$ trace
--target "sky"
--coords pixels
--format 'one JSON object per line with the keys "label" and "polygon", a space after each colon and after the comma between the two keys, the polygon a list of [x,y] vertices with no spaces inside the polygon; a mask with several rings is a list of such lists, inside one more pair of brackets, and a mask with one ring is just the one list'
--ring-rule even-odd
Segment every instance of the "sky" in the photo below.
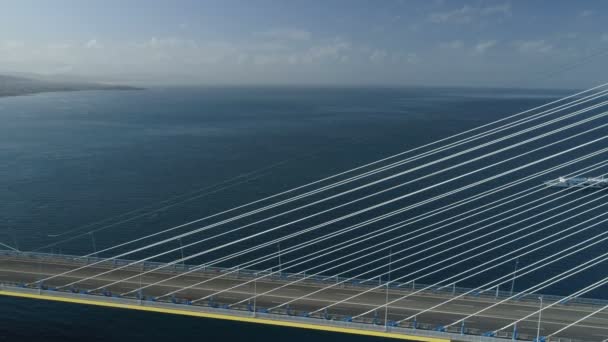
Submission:
{"label": "sky", "polygon": [[608,21],[608,1],[522,0],[368,0],[86,0],[0,0],[0,73],[32,73],[116,83],[158,85],[202,84],[207,85],[389,85],[525,87],[577,88],[601,84],[608,78]]}

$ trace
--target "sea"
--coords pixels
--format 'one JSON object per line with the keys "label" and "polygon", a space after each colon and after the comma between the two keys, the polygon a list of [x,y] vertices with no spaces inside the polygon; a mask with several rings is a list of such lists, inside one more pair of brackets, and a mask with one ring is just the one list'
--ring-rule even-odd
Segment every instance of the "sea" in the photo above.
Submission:
{"label": "sea", "polygon": [[[83,255],[97,252],[105,257],[128,249],[105,250],[105,248],[274,195],[510,116],[576,92],[575,90],[432,88],[431,87],[153,87],[142,90],[64,92],[0,98],[0,242],[23,251]],[[354,238],[470,195],[478,194],[606,146],[605,140],[543,162],[541,159],[606,135],[606,129],[582,135],[602,119],[542,139],[542,128],[482,148],[482,143],[507,134],[456,147],[327,192],[337,197],[300,210],[297,205],[323,199],[323,193],[286,206],[295,213],[256,223],[267,216],[254,214],[250,221],[237,221],[179,242],[184,245],[214,234],[226,234],[183,249],[186,255],[210,251],[189,261],[192,265],[208,262],[224,255],[318,225],[332,218],[401,196],[405,199],[273,245],[251,257],[272,253],[277,248],[287,249],[306,240],[409,205],[412,210],[343,236]],[[0,297],[0,341],[166,341],[168,338],[200,341],[373,341],[375,338],[86,306]],[[516,216],[486,230],[497,230],[497,235],[480,238],[474,246],[465,243],[482,232],[464,236],[466,229],[453,233],[461,239],[441,247],[459,246],[445,254],[434,256],[414,244],[434,238],[433,246],[448,239],[441,234],[478,222],[481,216],[423,236],[421,221],[385,236],[398,237],[406,232],[417,238],[389,250],[372,248],[380,252],[357,263],[370,262],[363,277],[388,277],[373,267],[393,261],[391,279],[409,275],[426,266],[429,271],[438,269],[433,263],[487,242],[478,252],[499,248],[471,260],[461,267],[470,267],[512,251],[551,233],[558,233],[577,222],[557,222],[551,229],[532,228],[538,235],[523,236]],[[603,252],[599,245],[516,282],[517,291]],[[559,170],[437,218],[449,217],[602,160],[601,157]],[[396,189],[218,250],[232,241],[333,207],[392,186]],[[565,295],[595,280],[606,269],[605,265],[543,290],[554,295]],[[500,173],[507,173],[496,179],[426,206],[420,203],[432,197]],[[458,286],[475,286],[513,269],[513,259],[490,272],[459,283]],[[275,198],[179,229],[180,233],[274,202]],[[569,204],[564,198],[527,212],[524,216],[557,214],[549,209],[563,203],[560,212],[582,203]],[[364,168],[361,172],[440,147],[437,144]],[[301,253],[311,252],[342,240],[331,240],[291,255],[284,253],[282,263],[287,264]],[[359,171],[277,197],[277,200],[357,174]],[[381,236],[360,246],[349,246],[329,260],[381,241]],[[431,284],[457,271],[443,271],[418,282]],[[547,248],[545,253],[554,253],[574,243],[568,239]],[[520,268],[546,254],[530,255],[517,260]],[[377,180],[377,184],[342,196],[340,192]],[[581,131],[581,136],[549,147],[544,146]],[[507,240],[523,237],[510,245],[496,237],[513,232]],[[295,273],[316,265],[316,260],[292,269]],[[218,266],[229,267],[245,261],[249,255]],[[179,250],[157,259],[168,261],[179,257]],[[556,190],[543,190],[529,198],[541,198]],[[457,156],[457,151],[479,146],[479,150]],[[586,192],[569,195],[568,201],[587,195],[599,196]],[[397,268],[417,258],[430,257],[419,263]],[[513,149],[507,148],[526,139],[537,139]],[[267,215],[279,215],[284,207],[268,210]],[[258,268],[274,267],[274,258]],[[601,290],[589,294],[592,297],[606,296]],[[349,276],[360,272],[339,268]],[[484,157],[484,155],[505,147],[503,152]],[[594,210],[579,219],[594,218]],[[432,160],[447,158],[445,162],[433,165]],[[605,225],[599,225],[592,234],[602,232]],[[179,248],[175,239],[166,248]],[[237,228],[248,222],[255,222],[240,231]],[[404,172],[385,182],[380,179]],[[408,252],[400,252],[405,246],[414,246]],[[517,170],[522,164],[539,163]],[[511,227],[499,232],[498,229],[512,223]],[[534,122],[546,122],[557,115]]]}

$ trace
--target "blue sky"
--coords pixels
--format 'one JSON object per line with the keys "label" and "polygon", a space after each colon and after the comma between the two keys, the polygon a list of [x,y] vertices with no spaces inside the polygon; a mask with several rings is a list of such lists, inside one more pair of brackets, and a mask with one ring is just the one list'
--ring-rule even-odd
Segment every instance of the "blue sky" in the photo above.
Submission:
{"label": "blue sky", "polygon": [[278,1],[262,0],[239,1],[71,0],[40,1],[24,0],[0,0],[0,72],[27,72],[65,75],[103,81],[143,84],[343,84],[352,85],[383,84],[446,86],[582,87],[600,83],[607,79],[608,39],[607,1],[454,1],[375,0]]}

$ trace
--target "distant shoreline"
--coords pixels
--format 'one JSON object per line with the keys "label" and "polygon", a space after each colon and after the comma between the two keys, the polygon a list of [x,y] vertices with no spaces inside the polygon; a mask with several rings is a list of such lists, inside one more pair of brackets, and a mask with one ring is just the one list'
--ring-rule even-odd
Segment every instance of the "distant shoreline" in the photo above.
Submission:
{"label": "distant shoreline", "polygon": [[93,88],[71,89],[63,89],[41,90],[34,91],[14,92],[10,93],[4,92],[0,92],[0,98],[13,97],[25,96],[41,94],[48,93],[59,93],[70,92],[93,91],[138,91],[145,90],[145,88],[134,87],[122,86],[115,86],[117,87],[99,88]]}
{"label": "distant shoreline", "polygon": [[31,95],[43,93],[58,92],[69,92],[91,90],[143,90],[143,88],[121,85],[78,82],[65,82],[41,80],[28,78],[0,75],[0,97],[7,97]]}

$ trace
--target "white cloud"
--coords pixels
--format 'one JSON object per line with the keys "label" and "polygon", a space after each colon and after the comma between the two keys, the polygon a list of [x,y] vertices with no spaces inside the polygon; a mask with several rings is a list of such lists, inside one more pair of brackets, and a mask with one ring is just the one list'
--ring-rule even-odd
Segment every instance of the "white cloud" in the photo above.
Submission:
{"label": "white cloud", "polygon": [[464,47],[464,42],[460,40],[452,40],[454,41],[447,42],[443,42],[439,44],[440,49],[441,48],[448,49],[460,49]]}
{"label": "white cloud", "polygon": [[553,50],[553,46],[544,40],[534,40],[530,41],[522,41],[514,42],[519,51],[523,53],[547,53]]}
{"label": "white cloud", "polygon": [[276,54],[269,54],[267,55],[257,55],[253,57],[253,63],[257,65],[275,65],[280,63],[284,61],[284,59],[280,56]]}
{"label": "white cloud", "polygon": [[579,17],[587,17],[592,16],[595,12],[592,10],[587,10],[589,9],[585,10],[584,10],[579,13]]}
{"label": "white cloud", "polygon": [[454,10],[441,12],[434,12],[429,15],[429,21],[436,23],[470,23],[480,18],[490,16],[511,16],[511,5],[507,3],[497,5],[482,7],[477,7],[466,5],[460,8]]}
{"label": "white cloud", "polygon": [[284,42],[251,41],[238,43],[234,42],[200,42],[175,38],[160,38],[154,37],[142,43],[132,44],[133,48],[140,50],[148,55],[143,59],[173,60],[177,63],[183,63],[185,59],[189,65],[202,66],[208,64],[229,65],[229,63],[242,66],[249,65],[255,65],[259,67],[270,65],[284,65],[307,64],[331,62],[341,62],[349,60],[347,54],[351,47],[349,42],[339,39],[334,39],[318,42],[303,42],[295,44]]}
{"label": "white cloud", "polygon": [[21,41],[13,40],[9,40],[1,42],[0,43],[0,50],[16,50],[25,47],[25,43]]}
{"label": "white cloud", "polygon": [[461,8],[456,10],[445,12],[437,12],[433,13],[429,16],[429,20],[435,23],[443,23],[452,21],[453,22],[467,23],[472,21],[473,17],[475,13],[475,9],[466,5]]}
{"label": "white cloud", "polygon": [[481,9],[480,11],[481,15],[490,15],[501,14],[505,16],[510,16],[511,14],[511,7],[510,3],[503,3],[505,4],[501,4],[493,6],[486,7]]}
{"label": "white cloud", "polygon": [[369,58],[371,62],[376,63],[380,63],[384,61],[388,55],[387,51],[383,50],[375,50],[371,53]]}
{"label": "white cloud", "polygon": [[104,47],[95,39],[92,39],[85,43],[85,47],[91,49],[95,48],[95,49]]}
{"label": "white cloud", "polygon": [[414,53],[410,53],[409,55],[408,53],[408,57],[407,61],[410,63],[418,63],[419,59],[418,55]]}
{"label": "white cloud", "polygon": [[474,49],[474,53],[479,55],[483,54],[488,50],[493,47],[497,45],[497,41],[495,40],[490,40],[486,41],[482,41],[475,45]]}
{"label": "white cloud", "polygon": [[309,31],[299,29],[285,28],[278,28],[275,29],[264,31],[254,33],[255,36],[272,39],[284,40],[301,41],[305,41],[310,40],[312,35]]}
{"label": "white cloud", "polygon": [[244,64],[250,61],[250,56],[246,53],[240,53],[242,54],[238,54],[236,58],[236,62],[239,66],[240,65]]}
{"label": "white cloud", "polygon": [[410,64],[415,64],[419,62],[419,58],[417,54],[415,53],[408,53],[406,54],[397,54],[393,57],[394,62],[404,62]]}
{"label": "white cloud", "polygon": [[[485,74],[481,76],[471,76],[471,70],[487,70],[496,63],[503,65],[520,64],[541,60],[538,56],[522,54],[523,51],[547,51],[555,40],[518,42],[509,42],[510,49],[496,36],[484,34],[482,39],[470,41],[463,36],[443,42],[428,42],[419,50],[409,50],[401,46],[382,45],[370,42],[360,44],[341,37],[315,37],[305,41],[293,41],[254,39],[249,36],[242,39],[191,39],[179,36],[158,36],[147,39],[130,41],[99,39],[39,43],[35,41],[15,42],[0,41],[0,66],[6,69],[44,73],[65,72],[107,82],[143,82],[176,83],[202,82],[206,83],[289,82],[348,82],[358,80],[406,81],[406,74],[417,80],[442,82],[444,78],[438,79],[440,74],[455,82],[474,77],[490,77]],[[600,31],[595,38],[597,43],[601,36]],[[102,44],[104,49],[93,48]],[[486,54],[493,58],[481,58]],[[473,56],[479,58],[458,58]]]}
{"label": "white cloud", "polygon": [[66,42],[63,42],[59,43],[51,43],[47,45],[47,48],[51,50],[65,50],[69,49],[73,47],[72,44]]}
{"label": "white cloud", "polygon": [[184,39],[172,37],[162,38],[152,37],[147,41],[140,43],[135,44],[137,47],[148,48],[166,49],[169,48],[196,48],[197,44],[194,40]]}
{"label": "white cloud", "polygon": [[335,61],[342,62],[346,59],[344,58],[351,49],[351,44],[340,39],[336,39],[331,41],[311,46],[301,53],[296,52],[297,59],[299,63],[304,63],[308,64],[316,62],[329,61]]}
{"label": "white cloud", "polygon": [[329,57],[336,58],[341,52],[350,48],[350,44],[343,42],[337,42],[333,43],[329,43],[324,45],[314,46],[309,49],[308,54],[315,58],[320,58]]}
{"label": "white cloud", "polygon": [[287,57],[287,64],[294,65],[299,63],[300,61],[300,60],[297,55],[291,55]]}

